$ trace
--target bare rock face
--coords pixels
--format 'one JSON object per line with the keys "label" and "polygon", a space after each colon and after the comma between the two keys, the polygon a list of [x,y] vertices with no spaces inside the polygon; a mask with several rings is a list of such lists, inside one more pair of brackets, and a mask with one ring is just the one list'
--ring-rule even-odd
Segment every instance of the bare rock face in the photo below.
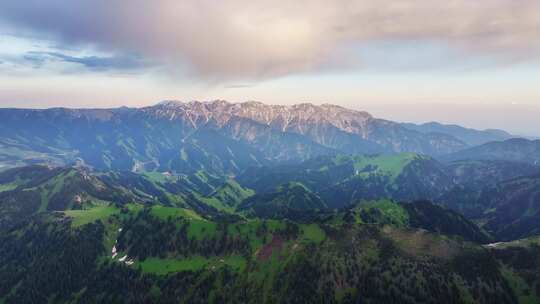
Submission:
{"label": "bare rock face", "polygon": [[73,199],[73,202],[76,204],[81,205],[83,201],[81,196],[79,195],[75,195]]}
{"label": "bare rock face", "polygon": [[[241,103],[231,103],[221,100],[207,102],[192,101],[187,103],[176,101],[166,101],[155,106],[143,109],[152,115],[173,120],[177,119],[187,121],[193,128],[198,128],[202,125],[212,122],[218,128],[222,128],[234,120],[246,119],[268,127],[275,131],[298,134],[306,137],[321,145],[351,153],[404,152],[415,152],[435,155],[453,152],[464,148],[465,144],[452,136],[431,134],[427,135],[402,127],[399,123],[375,118],[366,112],[353,110],[330,104],[316,105],[308,103],[303,103],[289,106],[281,105],[269,105],[259,102],[252,101]],[[236,120],[236,134],[246,134],[245,140],[251,141],[259,135],[252,131],[238,130],[238,124]]]}
{"label": "bare rock face", "polygon": [[310,125],[319,125],[328,124],[347,132],[366,136],[366,126],[373,117],[367,112],[351,110],[336,105],[324,104],[319,106],[308,103],[297,104],[292,106],[276,105],[269,105],[259,102],[252,101],[241,103],[231,103],[221,100],[209,102],[194,101],[187,103],[176,101],[167,101],[145,109],[155,115],[171,119],[187,119],[195,123],[205,123],[213,119],[220,127],[227,123],[231,118],[236,117],[249,119],[285,132],[292,132],[304,134]]}

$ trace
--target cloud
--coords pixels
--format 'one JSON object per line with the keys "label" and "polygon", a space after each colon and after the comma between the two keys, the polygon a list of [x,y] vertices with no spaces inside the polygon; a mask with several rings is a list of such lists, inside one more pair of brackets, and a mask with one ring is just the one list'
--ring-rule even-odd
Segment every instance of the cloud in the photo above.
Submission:
{"label": "cloud", "polygon": [[71,56],[57,52],[37,52],[33,51],[27,53],[24,57],[24,59],[33,63],[35,67],[40,67],[49,61],[54,60],[69,63],[79,64],[89,69],[98,71],[109,70],[129,70],[141,68],[147,65],[137,56],[131,56],[127,55],[119,56],[102,57],[98,56],[83,56],[79,57],[75,56]]}
{"label": "cloud", "polygon": [[[36,68],[40,68],[41,67],[45,64],[47,60],[44,56],[33,54],[33,52],[29,52],[23,56],[24,61],[30,63],[32,67]],[[11,61],[15,63],[22,61],[18,58],[15,59]]]}
{"label": "cloud", "polygon": [[225,85],[224,87],[228,89],[238,89],[247,88],[251,88],[255,86],[255,84],[245,84],[241,83],[239,84],[235,84]]}
{"label": "cloud", "polygon": [[[540,54],[540,2],[536,0],[493,0],[479,1],[461,0],[439,1],[412,0],[392,1],[345,0],[251,1],[229,0],[216,1],[206,0],[161,0],[157,1],[137,0],[126,1],[118,0],[30,0],[24,1],[6,0],[0,2],[0,21],[17,33],[50,37],[64,45],[93,46],[112,53],[140,54],[147,60],[163,65],[172,71],[186,69],[195,76],[216,80],[254,80],[306,72],[329,67],[343,67],[361,62],[362,58],[348,51],[378,41],[431,41],[462,51],[471,56],[498,56],[520,60],[535,58]],[[62,58],[88,66],[107,63],[93,58]]]}

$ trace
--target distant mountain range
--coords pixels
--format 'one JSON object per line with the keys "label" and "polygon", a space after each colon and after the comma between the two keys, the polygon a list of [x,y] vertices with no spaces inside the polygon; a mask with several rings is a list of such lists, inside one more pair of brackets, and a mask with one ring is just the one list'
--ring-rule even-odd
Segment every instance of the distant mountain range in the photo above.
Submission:
{"label": "distant mountain range", "polygon": [[482,145],[470,148],[443,156],[441,159],[448,160],[459,160],[463,159],[478,160],[502,160],[524,162],[536,165],[540,165],[540,140],[529,140],[521,138],[508,139],[510,140],[492,142],[486,143]]}
{"label": "distant mountain range", "polygon": [[509,133],[494,130],[480,131],[437,124],[415,125],[398,123],[375,118],[366,112],[356,111],[333,105],[300,104],[291,106],[274,106],[257,102],[233,103],[218,100],[211,102],[188,102],[167,101],[154,106],[139,108],[93,109],[73,109],[57,108],[42,110],[18,109],[0,109],[0,169],[27,164],[44,163],[61,165],[79,162],[94,168],[140,171],[152,170],[180,172],[194,172],[201,169],[222,174],[236,174],[251,166],[263,165],[269,162],[300,161],[323,155],[392,153],[411,152],[434,156],[441,156],[462,151],[475,144],[510,137]]}
{"label": "distant mountain range", "polygon": [[501,141],[515,137],[510,134],[502,130],[491,129],[485,130],[477,130],[456,125],[450,125],[433,122],[421,124],[406,123],[400,124],[406,128],[427,134],[434,133],[445,134],[450,135],[464,142],[470,146],[474,146],[484,144],[493,141]]}

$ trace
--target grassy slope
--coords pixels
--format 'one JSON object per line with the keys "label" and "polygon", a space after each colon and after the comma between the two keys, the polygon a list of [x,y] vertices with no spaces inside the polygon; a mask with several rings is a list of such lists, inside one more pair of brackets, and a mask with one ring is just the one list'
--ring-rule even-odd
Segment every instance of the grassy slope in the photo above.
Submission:
{"label": "grassy slope", "polygon": [[0,184],[0,192],[9,191],[14,189],[18,187],[18,184],[14,182],[12,183]]}
{"label": "grassy slope", "polygon": [[149,180],[157,184],[162,183],[164,183],[170,180],[171,180],[168,176],[160,172],[144,172],[143,175],[149,179],[147,180]]}
{"label": "grassy slope", "polygon": [[100,206],[89,209],[85,210],[68,210],[63,212],[68,216],[73,219],[72,224],[73,227],[77,227],[100,220],[103,220],[115,214],[117,214],[121,211],[117,208],[112,206]]}
{"label": "grassy slope", "polygon": [[[238,271],[243,271],[248,261],[244,257],[237,255],[230,255],[228,256],[219,256],[209,257],[193,256],[178,258],[159,258],[155,257],[149,258],[143,261],[139,261],[133,266],[140,267],[145,272],[149,272],[163,275],[168,273],[184,271],[191,271],[203,269],[214,269],[222,266],[227,265]],[[252,253],[257,253],[262,247],[271,242],[273,234],[285,228],[285,224],[281,221],[273,220],[251,220],[246,222],[241,222],[228,225],[226,233],[232,237],[244,237],[250,239],[250,245]],[[210,221],[193,220],[189,222],[188,233],[188,237],[197,241],[207,241],[218,237],[222,232],[218,230],[218,225]],[[296,244],[299,242],[305,244],[317,244],[322,242],[326,237],[324,231],[316,224],[307,224],[305,225],[300,225],[300,234]],[[278,264],[283,263],[274,253],[266,262],[260,262],[262,269],[261,275],[264,277],[264,273],[273,273],[277,271]],[[268,230],[269,235],[258,235],[261,225],[264,225]],[[293,242],[287,242],[284,246],[293,247]]]}
{"label": "grassy slope", "polygon": [[407,225],[409,220],[409,216],[406,210],[400,205],[390,200],[381,200],[377,201],[367,202],[360,203],[358,209],[368,211],[372,209],[376,209],[380,210],[387,219],[392,223],[399,226],[403,227]]}
{"label": "grassy slope", "polygon": [[227,266],[238,271],[243,271],[246,266],[246,260],[242,256],[232,255],[231,256],[206,258],[201,256],[193,256],[182,259],[175,259],[147,258],[146,260],[137,262],[134,267],[139,268],[146,273],[152,273],[160,275],[165,275],[170,273],[186,271],[196,271],[204,269],[214,270],[219,267],[223,267]]}
{"label": "grassy slope", "polygon": [[151,214],[161,219],[165,220],[169,218],[173,219],[180,218],[186,218],[198,220],[203,220],[202,217],[192,210],[183,208],[168,207],[159,205],[151,206]]}
{"label": "grassy slope", "polygon": [[[349,212],[353,218],[348,220],[358,224],[369,224],[373,221],[367,221],[367,218],[371,218],[377,222],[375,223],[386,223],[395,225],[401,227],[407,227],[409,220],[409,216],[406,210],[399,204],[391,200],[383,199],[384,200],[372,201],[362,201],[351,208]],[[333,216],[328,222],[334,225],[339,225],[343,223],[345,213],[341,212]]]}
{"label": "grassy slope", "polygon": [[191,221],[188,230],[188,238],[197,240],[201,240],[211,238],[216,234],[217,224],[213,222],[202,220],[198,220],[196,221]]}
{"label": "grassy slope", "polygon": [[514,292],[518,298],[518,302],[522,304],[534,304],[539,303],[540,299],[537,295],[532,292],[530,287],[525,280],[525,279],[520,276],[511,269],[505,266],[502,266],[502,273],[505,278]]}
{"label": "grassy slope", "polygon": [[[283,221],[275,220],[261,220],[257,219],[226,224],[226,231],[216,222],[203,219],[181,208],[154,206],[150,210],[150,214],[161,220],[178,221],[187,225],[187,237],[195,242],[209,242],[217,240],[226,233],[230,239],[241,238],[249,240],[250,250],[253,254],[251,258],[256,259],[256,253],[267,244],[271,242],[274,234],[285,229],[286,225]],[[228,266],[237,271],[243,271],[248,263],[247,258],[234,254],[233,255],[209,256],[204,257],[199,255],[183,256],[149,257],[144,260],[139,260],[131,267],[140,269],[144,272],[162,275],[170,273],[185,271],[194,271],[204,269],[213,270],[220,267]],[[325,232],[316,224],[299,225],[299,234],[295,244],[317,244],[323,242],[326,237]],[[277,267],[282,261],[273,255],[268,261],[264,262],[261,267],[272,273],[277,272]],[[292,241],[283,245],[290,249],[293,245]],[[264,225],[266,234],[261,235],[260,231]]]}
{"label": "grassy slope", "polygon": [[[403,169],[412,161],[419,156],[413,153],[401,153],[403,154],[391,155],[363,156],[357,156],[353,157],[354,165],[355,170],[361,171],[366,169],[368,166],[372,166],[376,167],[375,173],[383,175],[389,175],[393,181],[398,175],[400,175]],[[370,174],[367,172],[360,172],[361,175],[365,175]]]}
{"label": "grassy slope", "polygon": [[[249,261],[244,257],[237,255],[211,256],[207,257],[197,255],[182,257],[169,257],[165,258],[155,257],[149,257],[142,261],[137,260],[131,268],[140,268],[143,272],[164,275],[175,272],[204,270],[214,270],[220,267],[229,267],[233,270],[243,272]],[[104,244],[108,254],[103,259],[110,259],[108,251],[114,244],[124,219],[133,218],[138,212],[143,210],[143,205],[127,204],[128,213],[122,213],[119,208],[110,206],[99,206],[84,210],[68,210],[63,213],[73,219],[71,227],[76,228],[100,220],[105,226]],[[217,223],[203,219],[192,211],[181,208],[169,207],[156,205],[150,208],[150,214],[158,219],[166,221],[184,221],[189,218],[187,233],[189,238],[197,242],[203,241],[207,242],[217,238],[224,232],[219,230]],[[248,237],[252,253],[258,250],[272,239],[272,234],[285,228],[285,224],[281,221],[273,220],[251,220],[227,225],[226,233],[232,237]],[[317,224],[301,225],[300,241],[307,243],[318,243],[323,241],[325,237],[324,233]],[[260,228],[263,224],[268,230],[269,235],[259,235]],[[274,257],[269,261],[274,269],[278,261]],[[118,256],[124,256],[126,252],[120,252]]]}
{"label": "grassy slope", "polygon": [[213,207],[218,210],[227,213],[232,213],[234,212],[234,208],[223,203],[218,199],[214,197],[207,197],[195,192],[193,192],[194,195],[196,199],[200,201],[209,206]]}
{"label": "grassy slope", "polygon": [[253,190],[244,188],[239,185],[235,180],[229,178],[226,183],[214,191],[209,197],[215,199],[229,206],[234,207],[236,206],[245,199],[254,195],[255,193]]}
{"label": "grassy slope", "polygon": [[303,240],[307,242],[320,243],[326,238],[325,232],[321,229],[319,225],[315,224],[302,224],[300,226],[302,233]]}
{"label": "grassy slope", "polygon": [[66,178],[72,177],[76,174],[75,170],[69,170],[58,175],[41,186],[42,191],[41,204],[38,212],[42,212],[46,210],[49,203],[51,197],[60,191],[63,186],[64,186]]}

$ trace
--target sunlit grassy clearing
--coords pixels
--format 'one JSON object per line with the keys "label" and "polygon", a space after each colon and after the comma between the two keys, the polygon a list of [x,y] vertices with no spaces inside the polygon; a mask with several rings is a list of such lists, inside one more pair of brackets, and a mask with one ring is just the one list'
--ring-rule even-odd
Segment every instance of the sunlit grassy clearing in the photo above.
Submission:
{"label": "sunlit grassy clearing", "polygon": [[66,215],[73,219],[72,224],[73,227],[77,227],[100,220],[102,220],[120,212],[118,208],[110,206],[105,206],[101,207],[95,207],[90,209],[84,210],[73,210],[63,211]]}
{"label": "sunlit grassy clearing", "polygon": [[225,266],[228,266],[236,270],[242,271],[246,265],[246,261],[243,257],[236,255],[231,256],[206,258],[201,256],[195,256],[182,259],[171,259],[149,258],[143,261],[138,262],[133,266],[140,267],[143,272],[161,275],[165,275],[170,273],[188,271],[195,271],[203,269],[203,268],[214,269]]}

